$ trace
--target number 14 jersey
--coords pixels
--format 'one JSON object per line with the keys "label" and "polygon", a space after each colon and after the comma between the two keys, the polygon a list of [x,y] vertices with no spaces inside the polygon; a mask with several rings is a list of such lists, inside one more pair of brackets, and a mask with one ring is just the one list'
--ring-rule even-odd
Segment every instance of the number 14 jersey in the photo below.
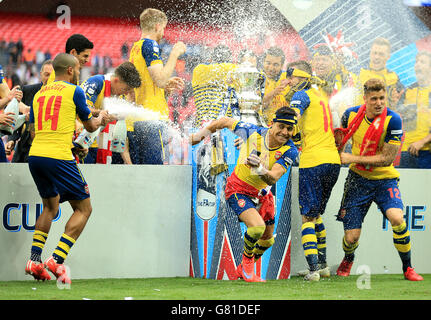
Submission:
{"label": "number 14 jersey", "polygon": [[335,142],[333,131],[332,115],[329,106],[327,95],[320,89],[311,86],[311,88],[297,92],[293,96],[290,103],[290,107],[294,109],[297,113],[301,114],[298,124],[299,129],[301,133],[301,144],[302,150],[299,162],[299,168],[305,168],[314,167],[325,163],[340,164],[340,157]]}
{"label": "number 14 jersey", "polygon": [[75,129],[76,114],[83,122],[91,119],[92,115],[90,110],[87,105],[85,94],[82,88],[73,84],[63,81],[55,81],[41,88],[34,97],[30,111],[30,123],[34,123],[35,133],[35,137],[29,152],[29,156],[47,157],[60,160],[73,160],[73,156],[71,151],[73,134]]}

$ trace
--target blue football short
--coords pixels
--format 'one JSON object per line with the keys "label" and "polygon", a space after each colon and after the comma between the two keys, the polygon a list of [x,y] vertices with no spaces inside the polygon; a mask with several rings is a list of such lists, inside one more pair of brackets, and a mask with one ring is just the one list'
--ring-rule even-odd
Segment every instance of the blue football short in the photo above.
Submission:
{"label": "blue football short", "polygon": [[367,213],[372,203],[375,202],[380,210],[385,215],[386,211],[391,208],[404,208],[400,192],[398,186],[399,178],[390,179],[372,180],[364,178],[358,174],[350,170],[349,171],[344,187],[344,193],[340,209],[337,216],[337,220],[343,222],[344,226],[344,230],[360,229]]}
{"label": "blue football short", "polygon": [[60,203],[69,200],[84,200],[90,196],[88,186],[75,160],[59,160],[45,157],[29,156],[28,161],[30,171],[39,193],[41,197],[45,199],[55,197],[60,194]]}
{"label": "blue football short", "polygon": [[166,122],[162,121],[154,121],[136,121],[134,124],[134,131],[129,133],[128,132],[129,144],[129,152],[133,164],[151,164],[162,165],[165,160],[169,159],[169,149],[167,144],[169,139],[168,132],[168,128]]}
{"label": "blue football short", "polygon": [[340,170],[340,164],[322,164],[318,166],[307,168],[299,168],[299,196],[300,214],[309,217],[316,217],[323,214],[331,194],[333,188],[337,181]]}
{"label": "blue football short", "polygon": [[420,150],[418,155],[417,157],[412,155],[407,151],[403,151],[401,154],[400,165],[397,167],[402,168],[409,168],[430,169],[431,167],[431,154],[430,150]]}
{"label": "blue football short", "polygon": [[[259,211],[260,207],[259,201],[246,195],[238,193],[234,193],[229,197],[227,201],[229,206],[238,217],[242,212],[243,212],[251,208],[253,208]],[[272,218],[261,217],[265,220],[265,225],[270,225],[275,223],[275,220]]]}

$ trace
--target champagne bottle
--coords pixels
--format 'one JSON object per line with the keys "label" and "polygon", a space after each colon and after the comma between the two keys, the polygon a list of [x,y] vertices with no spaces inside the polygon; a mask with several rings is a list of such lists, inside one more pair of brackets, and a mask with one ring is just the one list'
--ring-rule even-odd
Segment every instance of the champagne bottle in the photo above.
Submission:
{"label": "champagne bottle", "polygon": [[75,140],[74,143],[78,145],[82,148],[86,149],[90,148],[93,143],[99,134],[104,128],[102,126],[93,132],[89,132],[85,129],[83,129],[83,130]]}
{"label": "champagne bottle", "polygon": [[26,115],[18,115],[18,117],[16,119],[15,127],[14,131],[18,129],[23,125],[25,121]]}
{"label": "champagne bottle", "polygon": [[120,153],[124,152],[126,143],[127,135],[127,129],[125,120],[118,120],[115,125],[113,132],[113,134],[111,146],[111,151],[114,152]]}
{"label": "champagne bottle", "polygon": [[4,113],[12,112],[14,113],[13,118],[14,118],[13,125],[11,126],[5,124],[1,125],[0,126],[0,132],[5,135],[9,135],[13,133],[19,114],[19,103],[16,98],[13,98],[9,103],[4,110]]}

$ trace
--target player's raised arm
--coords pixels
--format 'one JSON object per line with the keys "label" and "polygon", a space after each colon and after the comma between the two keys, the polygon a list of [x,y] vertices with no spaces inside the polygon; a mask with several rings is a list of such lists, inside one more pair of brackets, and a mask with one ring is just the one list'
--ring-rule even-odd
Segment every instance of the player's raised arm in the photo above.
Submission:
{"label": "player's raised arm", "polygon": [[193,145],[195,145],[199,143],[203,140],[208,136],[217,131],[226,128],[231,129],[233,125],[237,120],[235,120],[232,118],[224,117],[213,121],[208,125],[200,130],[196,133],[190,135],[189,140],[189,142]]}
{"label": "player's raised arm", "polygon": [[148,68],[149,73],[154,82],[157,86],[161,88],[166,88],[168,85],[168,89],[169,89],[179,81],[181,82],[178,77],[172,78],[171,77],[178,59],[181,55],[185,53],[186,47],[184,43],[180,41],[175,44],[167,61],[166,65],[160,64],[156,64],[149,67]]}

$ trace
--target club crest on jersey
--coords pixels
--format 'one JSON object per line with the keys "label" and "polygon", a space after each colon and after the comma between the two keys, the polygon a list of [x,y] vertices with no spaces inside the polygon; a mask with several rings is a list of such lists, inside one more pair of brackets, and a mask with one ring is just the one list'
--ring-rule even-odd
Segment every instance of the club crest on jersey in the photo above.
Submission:
{"label": "club crest on jersey", "polygon": [[276,151],[275,155],[274,156],[276,160],[279,160],[280,159],[282,155],[281,151]]}
{"label": "club crest on jersey", "polygon": [[154,43],[153,48],[153,49],[155,53],[159,53],[159,47],[157,43]]}
{"label": "club crest on jersey", "polygon": [[239,207],[241,208],[245,208],[244,207],[246,203],[244,199],[239,199],[237,202]]}

